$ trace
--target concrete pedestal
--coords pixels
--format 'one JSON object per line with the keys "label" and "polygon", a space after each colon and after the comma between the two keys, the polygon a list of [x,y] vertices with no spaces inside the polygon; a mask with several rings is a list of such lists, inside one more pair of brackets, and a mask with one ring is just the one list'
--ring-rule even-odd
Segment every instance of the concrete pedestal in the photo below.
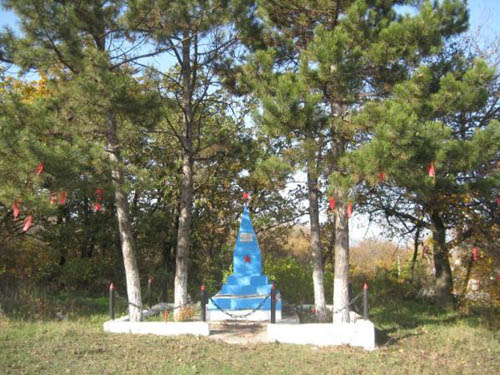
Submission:
{"label": "concrete pedestal", "polygon": [[354,323],[348,323],[304,324],[267,324],[267,337],[269,342],[275,342],[297,344],[308,344],[321,346],[349,345],[362,347],[367,350],[375,350],[375,327],[371,321],[359,319]]}
{"label": "concrete pedestal", "polygon": [[133,322],[116,320],[114,321],[106,321],[103,326],[105,332],[116,333],[143,334],[166,335],[184,335],[209,336],[209,325],[205,322]]}

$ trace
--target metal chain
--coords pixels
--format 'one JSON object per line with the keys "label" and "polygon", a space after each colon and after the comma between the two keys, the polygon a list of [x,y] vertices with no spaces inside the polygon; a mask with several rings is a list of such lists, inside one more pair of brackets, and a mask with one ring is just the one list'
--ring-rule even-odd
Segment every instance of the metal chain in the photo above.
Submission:
{"label": "metal chain", "polygon": [[[353,298],[348,304],[341,308],[332,312],[334,314],[336,314],[340,312],[353,305],[363,294],[363,292],[361,292]],[[297,312],[299,312],[299,309],[295,306],[291,305],[287,305],[290,306],[287,308],[291,308],[293,309]]]}
{"label": "metal chain", "polygon": [[[133,306],[137,308],[141,308],[141,307],[129,301],[128,300],[127,298],[120,296],[116,290],[114,292],[116,297],[120,300],[127,302],[128,305]],[[188,306],[191,306],[195,304],[189,302],[184,304],[176,306],[175,306],[171,309],[172,311],[178,309]],[[167,309],[168,311],[168,308]]]}
{"label": "metal chain", "polygon": [[[245,314],[237,315],[229,313],[228,311],[222,308],[210,297],[209,299],[214,305],[218,310],[232,318],[245,318],[251,315],[261,308],[267,300],[271,295],[269,294],[270,295],[266,295],[266,296],[258,306],[251,311]],[[239,310],[247,310],[245,309],[236,309]]]}
{"label": "metal chain", "polygon": [[[267,300],[272,295],[266,295],[266,296],[258,306],[248,313],[240,315],[231,314],[226,310],[222,308],[209,296],[209,299],[214,305],[218,310],[232,318],[245,318],[251,315],[261,308]],[[337,314],[353,305],[362,295],[364,293],[360,292],[345,306],[332,312],[333,314]],[[119,295],[115,289],[115,294],[117,298],[128,303],[130,305],[135,307],[140,308],[140,307],[130,302],[125,298]],[[178,309],[188,306],[193,305],[193,304],[189,302],[181,305],[175,306],[171,309],[172,311]],[[238,309],[241,310],[247,310],[245,309]]]}
{"label": "metal chain", "polygon": [[348,304],[341,308],[337,310],[333,311],[333,314],[336,314],[346,309],[356,302],[361,296],[362,296],[363,292],[361,292],[353,298]]}
{"label": "metal chain", "polygon": [[114,293],[117,298],[118,299],[125,302],[130,306],[131,306],[142,309],[142,307],[135,304],[129,301],[128,300],[127,298],[120,296],[116,290],[115,289]]}

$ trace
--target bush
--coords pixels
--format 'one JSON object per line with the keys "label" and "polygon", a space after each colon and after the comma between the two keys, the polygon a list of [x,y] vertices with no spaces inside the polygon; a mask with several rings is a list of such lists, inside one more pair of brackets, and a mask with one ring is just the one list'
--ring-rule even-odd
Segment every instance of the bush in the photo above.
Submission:
{"label": "bush", "polygon": [[187,306],[180,308],[180,309],[176,317],[177,322],[178,321],[188,321],[193,319],[196,314],[196,311],[194,306]]}
{"label": "bush", "polygon": [[275,257],[268,255],[265,260],[264,269],[270,279],[275,281],[277,288],[280,292],[283,300],[290,304],[295,304],[312,303],[313,299],[312,270],[310,264],[301,262],[295,258],[291,257]]}

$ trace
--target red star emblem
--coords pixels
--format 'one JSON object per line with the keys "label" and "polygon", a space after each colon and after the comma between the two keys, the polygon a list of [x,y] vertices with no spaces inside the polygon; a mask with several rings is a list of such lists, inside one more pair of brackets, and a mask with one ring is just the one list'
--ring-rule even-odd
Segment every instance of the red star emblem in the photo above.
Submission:
{"label": "red star emblem", "polygon": [[247,254],[244,258],[244,262],[249,263],[251,262],[251,257],[248,255]]}

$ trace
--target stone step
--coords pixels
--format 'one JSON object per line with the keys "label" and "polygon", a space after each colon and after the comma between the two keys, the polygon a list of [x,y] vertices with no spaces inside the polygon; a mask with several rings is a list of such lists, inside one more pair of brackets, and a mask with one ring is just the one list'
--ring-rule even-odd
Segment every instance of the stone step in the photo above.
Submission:
{"label": "stone step", "polygon": [[[250,310],[255,309],[260,306],[265,297],[249,298],[240,298],[236,297],[232,298],[218,298],[215,296],[211,298],[215,301],[215,302],[221,309],[228,310],[239,310],[248,309]],[[271,306],[271,301],[269,297],[260,308],[260,310],[270,310]],[[210,300],[207,308],[211,310],[216,310],[217,308]],[[277,309],[281,309],[281,301],[278,301]]]}
{"label": "stone step", "polygon": [[242,285],[228,284],[224,284],[219,294],[240,295],[265,295],[270,294],[271,290],[271,285],[262,285],[258,286],[252,285]]}
{"label": "stone step", "polygon": [[234,285],[249,286],[251,285],[254,286],[268,285],[269,283],[268,277],[264,275],[248,275],[250,276],[236,275],[232,274],[227,277],[226,284]]}

